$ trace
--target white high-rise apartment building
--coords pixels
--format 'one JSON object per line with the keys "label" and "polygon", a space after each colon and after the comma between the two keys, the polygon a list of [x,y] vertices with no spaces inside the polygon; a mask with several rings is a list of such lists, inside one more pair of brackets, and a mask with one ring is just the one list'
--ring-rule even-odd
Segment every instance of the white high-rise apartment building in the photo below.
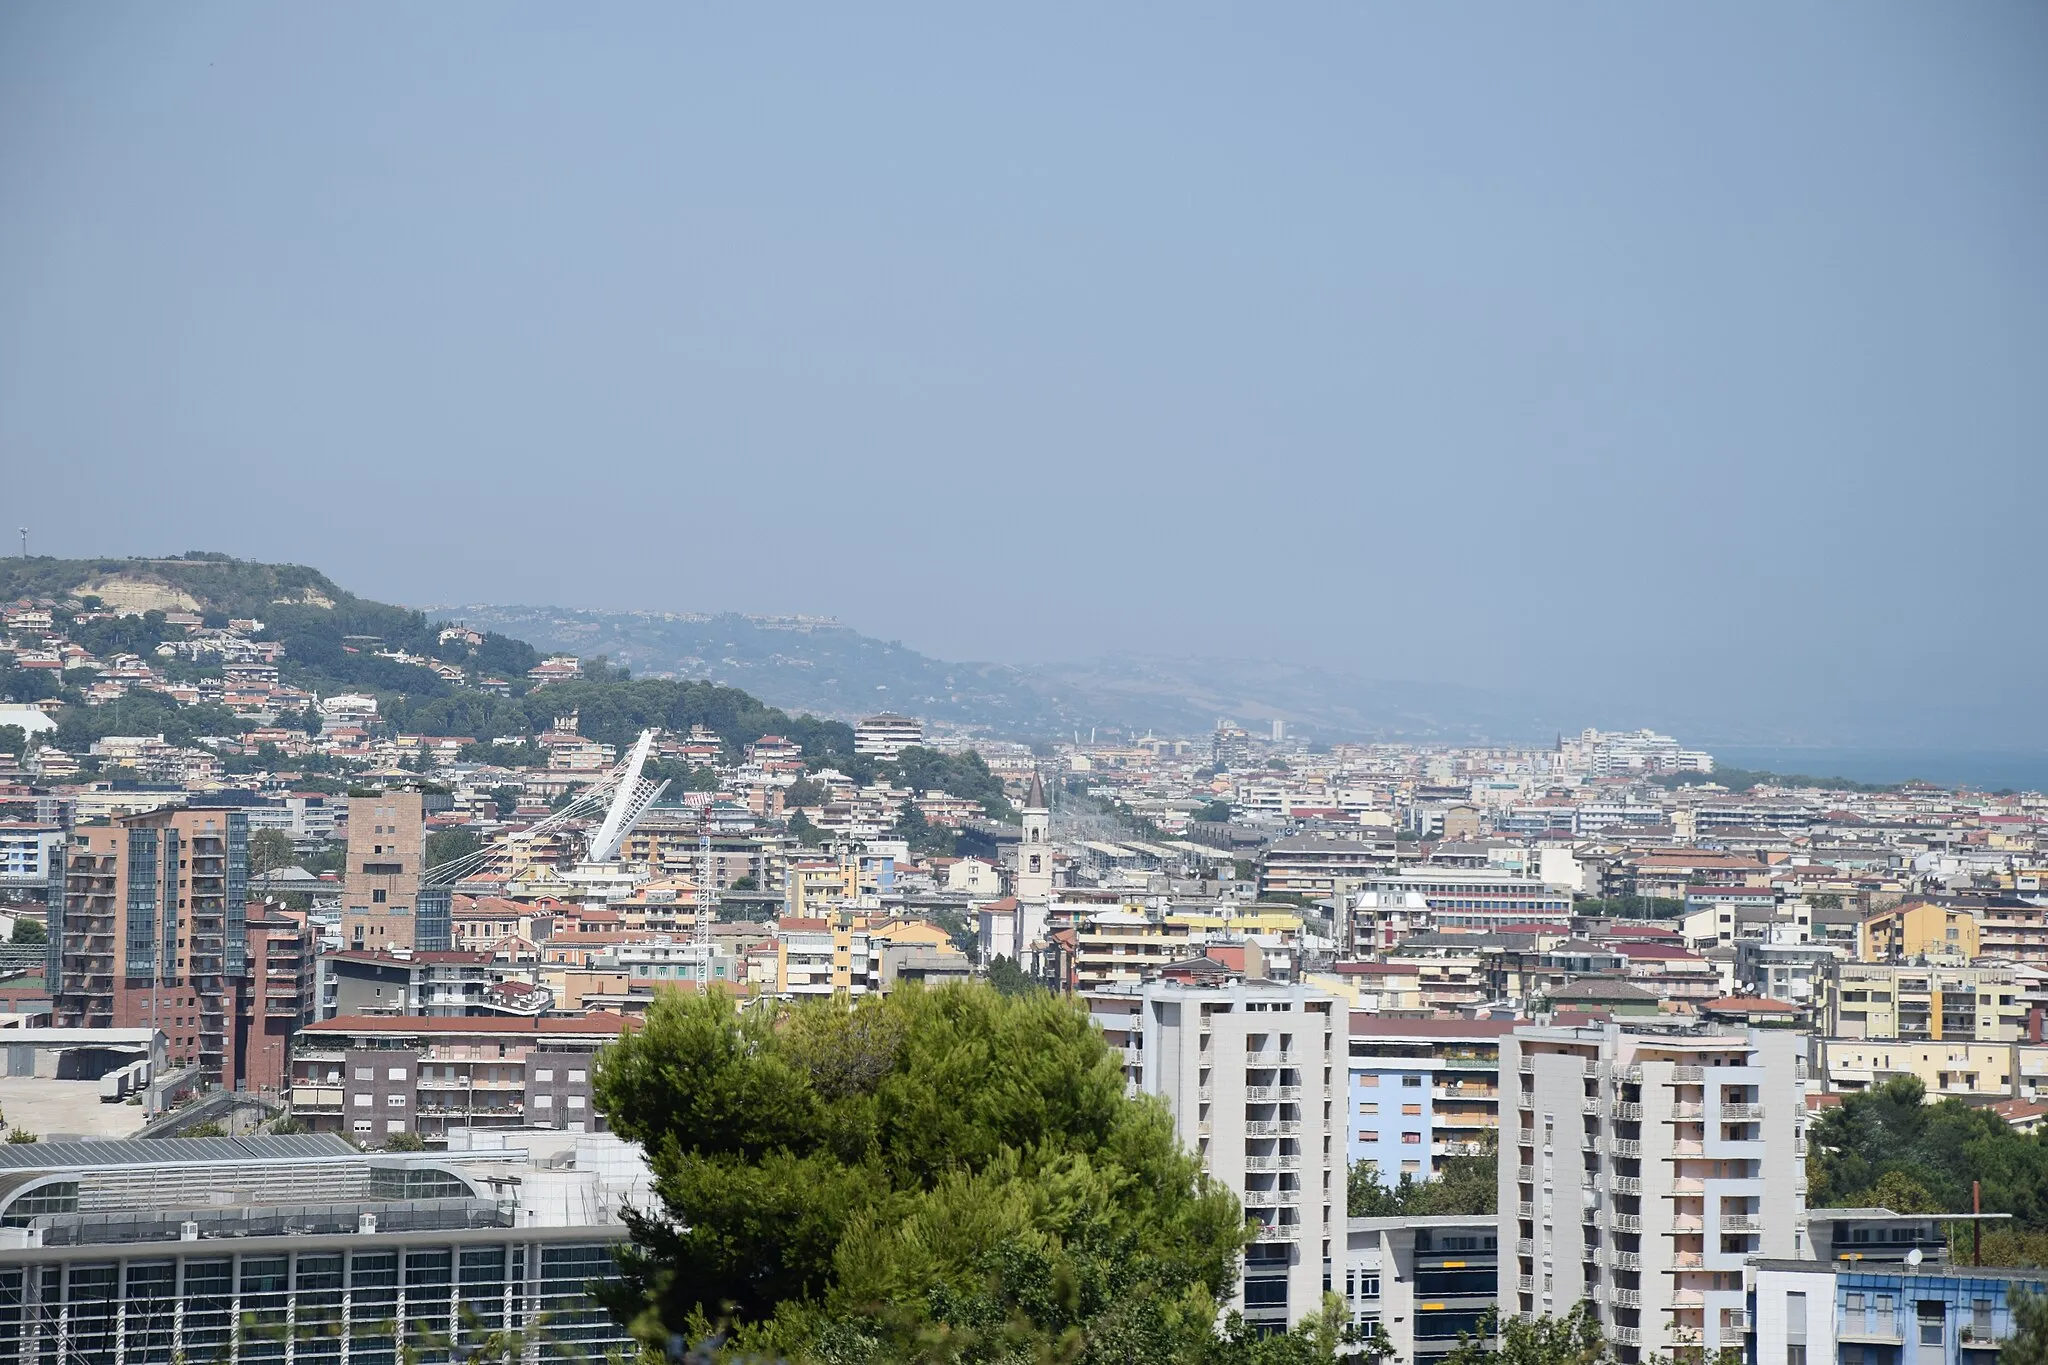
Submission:
{"label": "white high-rise apartment building", "polygon": [[1684,1345],[1741,1347],[1745,1328],[1744,1265],[1749,1257],[1793,1258],[1803,1255],[1806,1036],[1780,1029],[1722,1033],[1637,1031],[1611,1024],[1588,1027],[1523,1026],[1502,1040],[1500,1118],[1500,1305],[1503,1316],[1562,1316],[1582,1301],[1591,1303],[1622,1360],[1631,1362]]}
{"label": "white high-rise apartment building", "polygon": [[1319,1309],[1324,1291],[1343,1282],[1346,1246],[1345,1089],[1347,1082],[1348,1011],[1340,1001],[1311,988],[1256,979],[1210,985],[1161,982],[1103,990],[1091,999],[1093,1012],[1113,1043],[1123,1046],[1134,1092],[1164,1098],[1182,1143],[1200,1155],[1209,1174],[1235,1193],[1262,1228],[1246,1252],[1244,1271],[1233,1305],[1255,1324],[1287,1324]]}
{"label": "white high-rise apartment building", "polygon": [[904,748],[918,746],[924,743],[923,721],[887,711],[862,720],[855,725],[855,754],[872,756],[891,761],[897,758]]}

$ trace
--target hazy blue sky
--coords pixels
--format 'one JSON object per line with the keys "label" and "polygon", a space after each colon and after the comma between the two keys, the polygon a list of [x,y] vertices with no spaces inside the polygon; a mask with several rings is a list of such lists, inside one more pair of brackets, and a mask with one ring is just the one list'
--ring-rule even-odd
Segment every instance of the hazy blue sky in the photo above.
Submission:
{"label": "hazy blue sky", "polygon": [[46,553],[213,550],[318,564],[358,591],[401,600],[822,612],[937,654],[1026,662],[1116,650],[1277,655],[1371,673],[1607,700],[1603,717],[1882,743],[2047,742],[2041,526],[2048,488],[2048,5],[1772,4],[1162,5],[989,6],[23,5],[0,8],[0,490]]}

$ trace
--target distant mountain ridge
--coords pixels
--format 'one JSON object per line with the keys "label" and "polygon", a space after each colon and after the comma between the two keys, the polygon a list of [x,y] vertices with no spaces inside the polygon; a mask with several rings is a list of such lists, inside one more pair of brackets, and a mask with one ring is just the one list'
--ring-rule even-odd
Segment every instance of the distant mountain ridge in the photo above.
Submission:
{"label": "distant mountain ridge", "polygon": [[1182,735],[1204,733],[1222,716],[1260,728],[1276,717],[1321,739],[1496,740],[1538,741],[1581,724],[1556,707],[1535,705],[1457,685],[1377,680],[1267,660],[1118,658],[1035,666],[938,660],[896,642],[869,637],[831,618],[711,613],[632,612],[519,605],[471,604],[428,608],[431,614],[525,639],[541,649],[604,657],[637,673],[706,679],[746,690],[775,705],[850,720],[885,708],[1014,737],[1042,737],[1099,727]]}

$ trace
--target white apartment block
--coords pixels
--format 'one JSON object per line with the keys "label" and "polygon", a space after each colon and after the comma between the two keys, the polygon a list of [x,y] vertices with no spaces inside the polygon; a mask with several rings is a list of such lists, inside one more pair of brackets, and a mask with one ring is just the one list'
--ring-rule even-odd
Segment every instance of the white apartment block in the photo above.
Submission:
{"label": "white apartment block", "polygon": [[920,746],[924,743],[923,722],[917,719],[885,712],[862,720],[855,725],[855,754],[872,756],[893,761],[904,748]]}
{"label": "white apartment block", "polygon": [[1680,1344],[1741,1347],[1746,1328],[1743,1268],[1751,1257],[1802,1257],[1805,1194],[1805,1035],[1771,1028],[1721,1033],[1636,1031],[1609,1024],[1583,1028],[1524,1026],[1501,1040],[1500,1305],[1503,1315],[1561,1316],[1581,1301],[1591,1304],[1624,1363],[1671,1353]]}
{"label": "white apartment block", "polygon": [[1180,1142],[1200,1156],[1207,1173],[1238,1195],[1248,1216],[1260,1223],[1233,1304],[1249,1322],[1268,1326],[1289,1324],[1318,1309],[1324,1292],[1342,1281],[1346,1251],[1346,1176],[1343,1109],[1346,1083],[1348,1014],[1343,1002],[1311,988],[1256,979],[1208,985],[1159,982],[1102,990],[1090,1006],[1113,1044],[1123,1046],[1133,1092],[1160,1096],[1168,1104]]}

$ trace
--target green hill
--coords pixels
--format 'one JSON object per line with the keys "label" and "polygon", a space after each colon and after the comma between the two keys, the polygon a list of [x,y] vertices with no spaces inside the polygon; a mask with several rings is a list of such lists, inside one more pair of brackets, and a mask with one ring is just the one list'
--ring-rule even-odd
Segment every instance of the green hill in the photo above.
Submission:
{"label": "green hill", "polygon": [[[648,724],[683,733],[701,724],[734,748],[769,732],[788,735],[814,756],[852,756],[851,727],[778,711],[739,689],[703,682],[634,679],[596,662],[584,678],[535,689],[526,675],[543,657],[526,641],[489,631],[479,645],[439,637],[442,623],[421,612],[357,597],[314,568],[240,561],[218,554],[196,552],[169,559],[64,559],[37,557],[0,560],[0,603],[31,597],[55,602],[64,633],[100,658],[119,651],[144,655],[175,679],[204,677],[220,670],[156,657],[156,646],[185,634],[166,620],[166,612],[196,612],[213,627],[249,617],[264,622],[259,637],[284,644],[280,681],[324,695],[354,691],[378,697],[382,722],[396,732],[470,736],[481,740],[538,734],[561,712],[579,711],[583,735],[623,746]],[[108,733],[163,733],[174,741],[246,731],[249,723],[214,706],[176,707],[157,694],[137,691],[117,705],[66,708],[57,742],[79,748]],[[0,694],[21,701],[63,694],[82,680],[0,667]],[[461,680],[447,679],[428,665],[379,656],[381,649],[460,668]],[[131,614],[74,622],[70,615],[108,606]],[[503,695],[477,686],[486,677],[505,682]]]}

